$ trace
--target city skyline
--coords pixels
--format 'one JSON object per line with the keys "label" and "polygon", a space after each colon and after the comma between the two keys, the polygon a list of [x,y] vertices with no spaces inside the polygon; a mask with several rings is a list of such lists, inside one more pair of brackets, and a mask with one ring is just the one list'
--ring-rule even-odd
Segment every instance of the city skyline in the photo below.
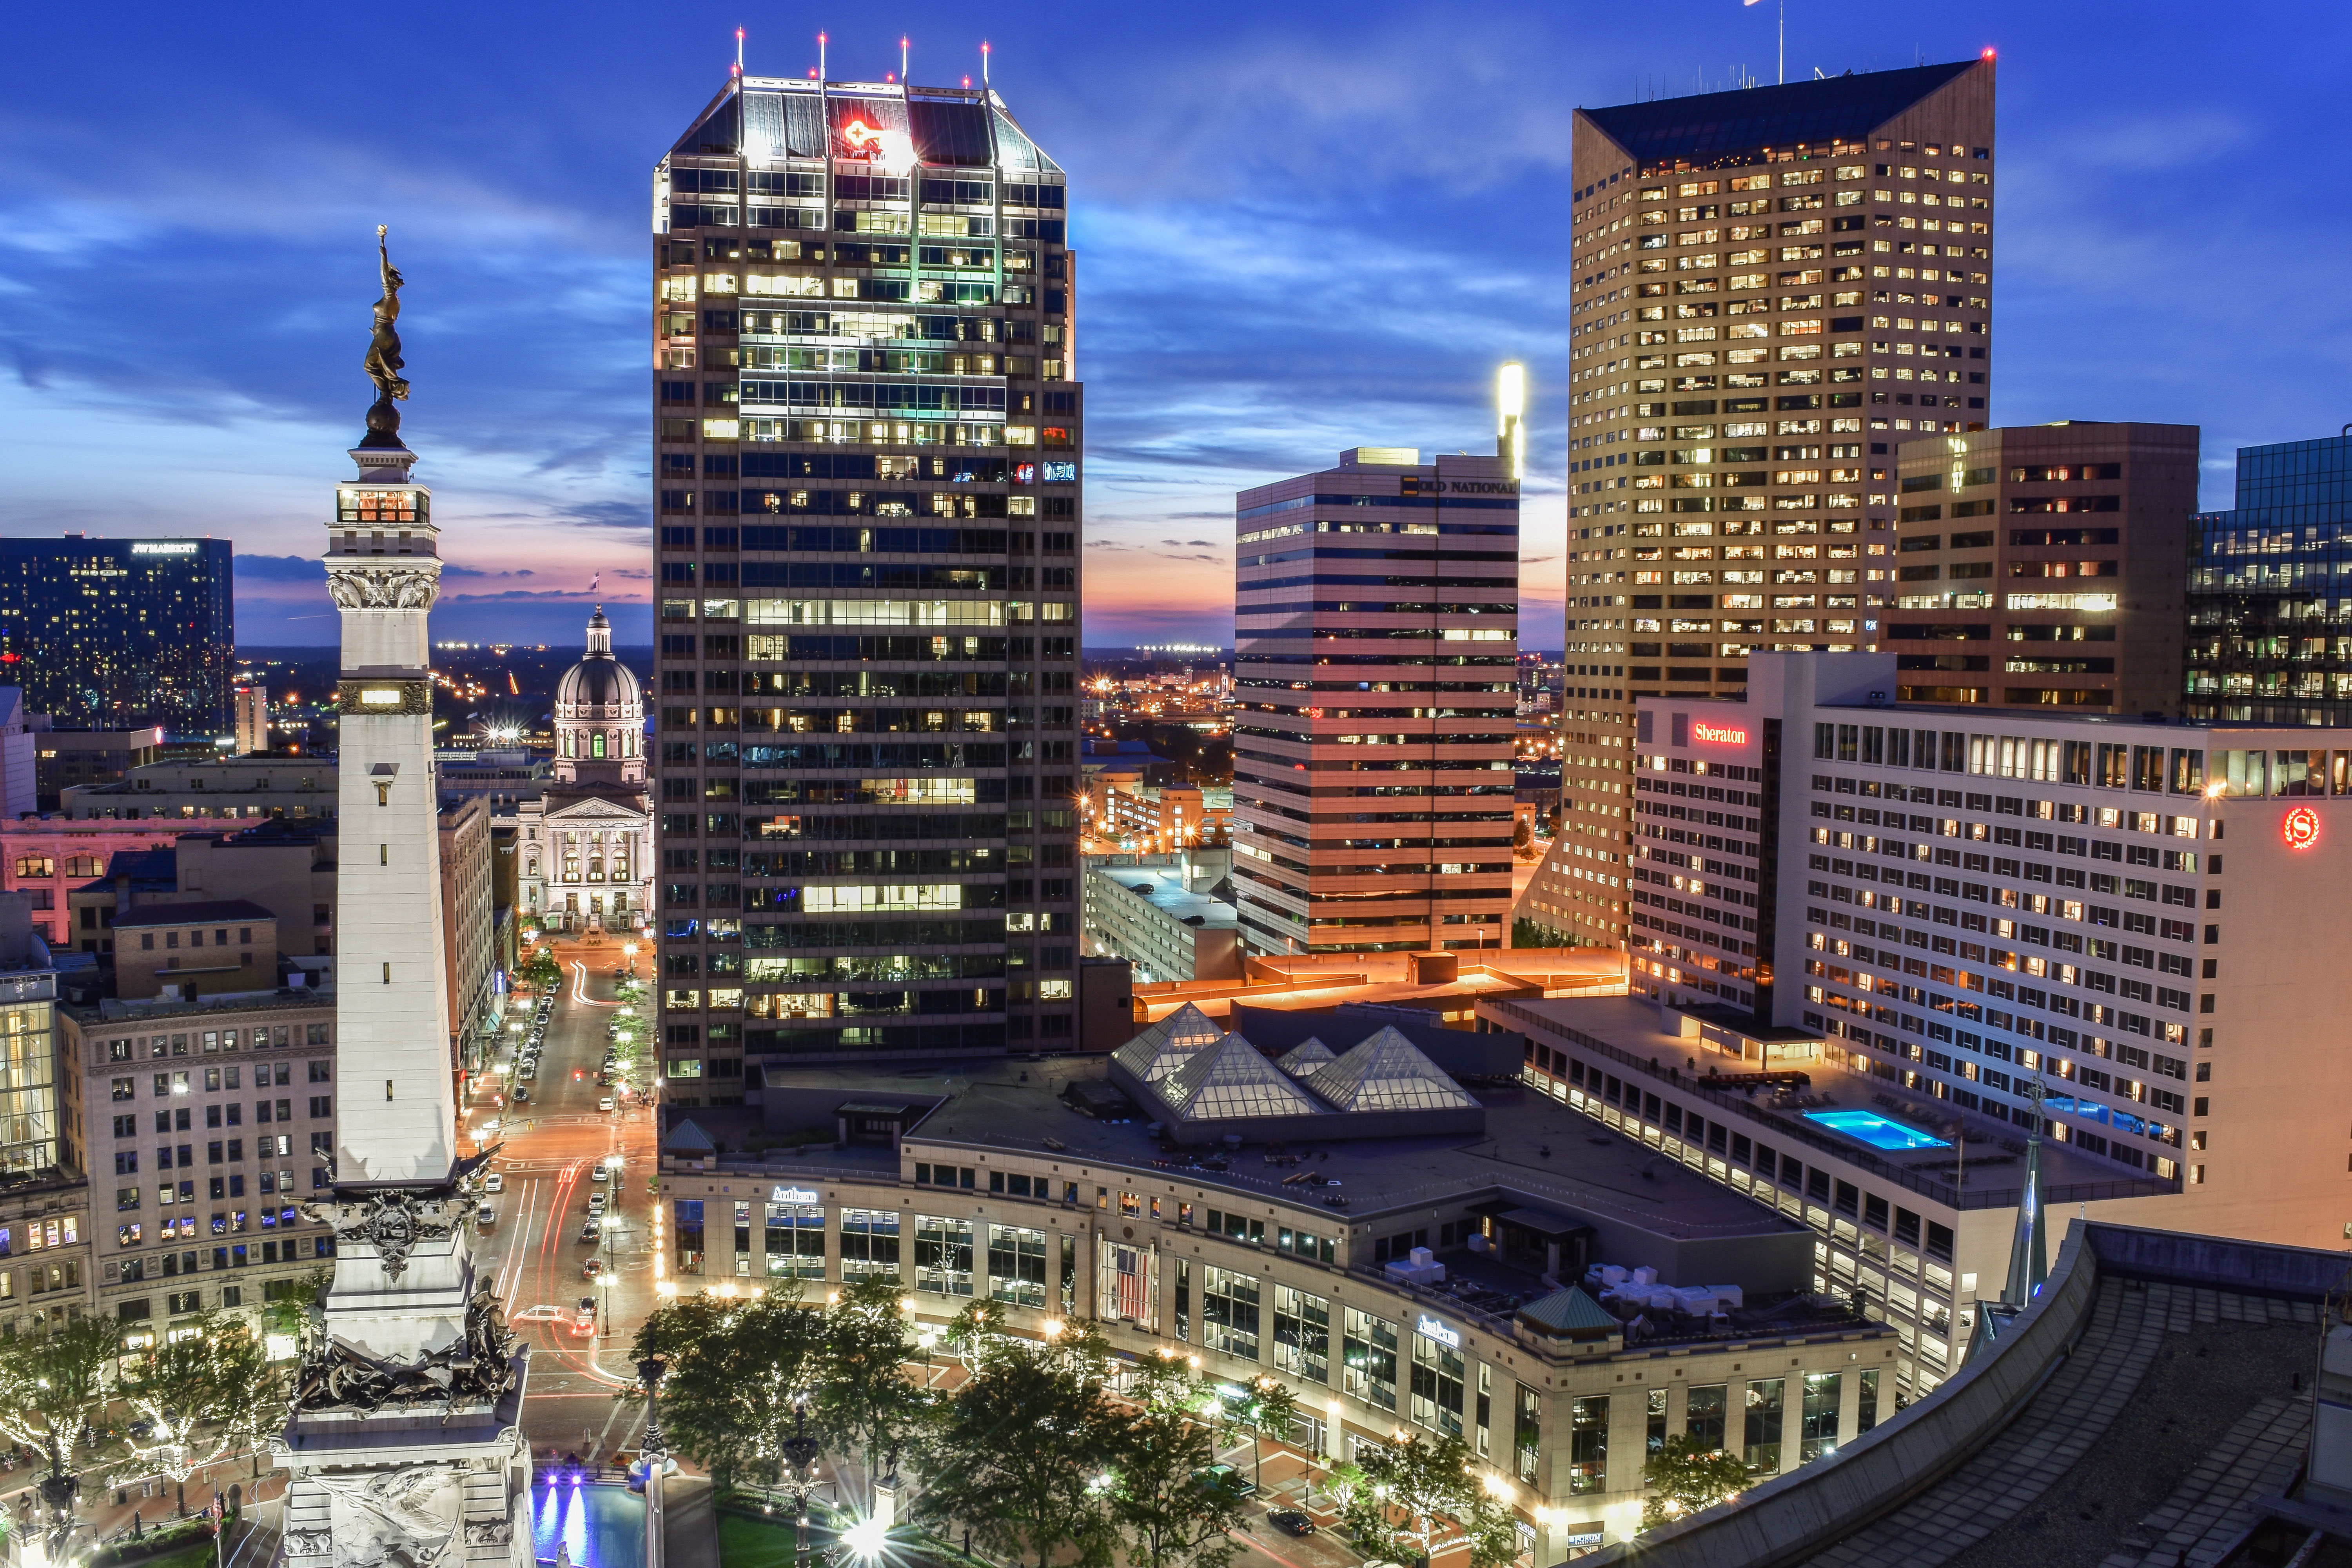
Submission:
{"label": "city skyline", "polygon": [[[83,106],[57,81],[15,80],[0,184],[14,237],[0,247],[0,285],[22,301],[5,334],[16,374],[0,383],[0,532],[226,535],[239,548],[240,627],[249,644],[325,642],[332,622],[306,540],[321,436],[345,441],[357,367],[322,336],[369,285],[366,226],[381,218],[413,247],[411,426],[431,444],[454,534],[446,636],[569,639],[600,567],[624,646],[649,641],[651,490],[635,310],[643,146],[678,97],[707,97],[725,78],[736,17],[713,13],[665,31],[654,81],[637,77],[631,36],[593,26],[542,38],[518,21],[458,50],[415,50],[394,96],[440,112],[388,117],[379,101],[329,90],[352,41],[339,20],[295,39],[237,23],[190,34],[160,12],[107,41],[115,70],[194,67],[166,133],[138,101],[116,111],[130,154],[102,194],[70,175]],[[1088,634],[1098,644],[1230,637],[1226,496],[1364,441],[1470,448],[1485,432],[1484,389],[1496,362],[1524,358],[1531,376],[1526,645],[1557,647],[1568,385],[1566,123],[1571,108],[1724,86],[1736,67],[1770,80],[1770,18],[1725,3],[1575,26],[1506,10],[1477,35],[1432,38],[1400,9],[1327,40],[1313,14],[1199,24],[1143,55],[1117,24],[1058,16],[995,38],[996,81],[1097,198],[1074,230],[1094,303],[1078,357],[1097,405]],[[2293,202],[2329,139],[2293,79],[2325,47],[2255,60],[2255,26],[2186,56],[2165,26],[1997,6],[1937,22],[1932,35],[1852,14],[1790,16],[1790,76],[2001,54],[2009,166],[1995,309],[2009,343],[1994,424],[2079,417],[2198,423],[2206,432],[2203,505],[2226,507],[2233,447],[2324,434],[2302,405],[2333,357],[2326,316],[2263,337],[2246,330],[2245,302],[2289,289],[2327,237]],[[909,33],[917,79],[951,84],[979,63],[966,21],[919,6],[869,36],[835,26],[830,75],[880,76]],[[751,69],[800,75],[814,46],[752,20]],[[20,59],[71,58],[88,47],[59,19],[35,21]],[[1529,52],[1570,59],[1556,91],[1501,92]],[[1418,279],[1463,273],[1472,252],[1486,258],[1473,284],[1433,295]],[[450,14],[425,10],[410,26],[423,42],[456,36]],[[152,312],[103,301],[161,300],[181,330],[159,337]],[[2231,159],[2257,142],[2294,151],[2255,168]],[[522,285],[544,289],[557,311],[514,308]],[[132,443],[173,479],[110,458]],[[1672,65],[1694,37],[1721,63]]]}

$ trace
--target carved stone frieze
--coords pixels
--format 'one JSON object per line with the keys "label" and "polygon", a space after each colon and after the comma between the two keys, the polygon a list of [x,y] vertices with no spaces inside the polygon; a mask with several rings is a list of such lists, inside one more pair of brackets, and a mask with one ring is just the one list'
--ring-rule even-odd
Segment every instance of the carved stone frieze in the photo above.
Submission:
{"label": "carved stone frieze", "polygon": [[438,565],[369,566],[347,566],[330,561],[328,568],[330,596],[339,608],[430,609],[437,595]]}

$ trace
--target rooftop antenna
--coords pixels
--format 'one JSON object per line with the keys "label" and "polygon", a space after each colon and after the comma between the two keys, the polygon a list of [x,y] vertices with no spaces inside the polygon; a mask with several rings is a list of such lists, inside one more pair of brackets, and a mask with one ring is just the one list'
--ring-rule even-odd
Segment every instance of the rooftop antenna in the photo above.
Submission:
{"label": "rooftop antenna", "polygon": [[992,50],[992,46],[987,40],[983,40],[981,48],[983,68],[982,76],[984,90],[991,85],[990,68]]}
{"label": "rooftop antenna", "polygon": [[822,31],[817,35],[820,47],[820,64],[818,68],[819,78],[821,84],[827,79],[826,49],[829,39],[827,34]]}
{"label": "rooftop antenna", "polygon": [[741,26],[735,30],[737,53],[734,67],[734,75],[739,78],[742,76],[744,68],[744,50],[745,30]]}
{"label": "rooftop antenna", "polygon": [[909,37],[903,34],[901,39],[901,61],[899,79],[902,83],[910,82],[908,65]]}
{"label": "rooftop antenna", "polygon": [[[1778,80],[1785,85],[1785,0],[1779,0],[1778,7],[1779,35],[1778,63]],[[1759,0],[1743,0],[1743,5],[1754,5]]]}

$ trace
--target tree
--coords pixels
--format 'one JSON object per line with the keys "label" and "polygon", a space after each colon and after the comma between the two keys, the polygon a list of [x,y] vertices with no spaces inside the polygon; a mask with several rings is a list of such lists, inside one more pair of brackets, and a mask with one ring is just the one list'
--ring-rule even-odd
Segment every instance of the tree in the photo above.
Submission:
{"label": "tree", "polygon": [[129,1453],[118,1468],[124,1479],[158,1475],[176,1482],[257,1441],[283,1423],[289,1401],[284,1373],[269,1363],[261,1334],[247,1321],[205,1312],[188,1321],[183,1333],[148,1349],[119,1377],[117,1392],[133,1418],[127,1442]]}
{"label": "tree", "polygon": [[816,1389],[816,1408],[827,1429],[839,1433],[845,1444],[862,1452],[868,1478],[889,1474],[923,1421],[926,1406],[925,1395],[905,1375],[904,1367],[912,1353],[899,1285],[896,1279],[869,1279],[844,1286],[827,1317],[823,1377]]}
{"label": "tree", "polygon": [[996,1351],[950,1400],[919,1462],[926,1488],[917,1506],[917,1518],[942,1528],[961,1521],[984,1543],[1024,1563],[1034,1556],[1040,1568],[1108,1568],[1115,1538],[1104,1458],[1116,1449],[1120,1425],[1103,1396],[1099,1380],[1073,1370],[1044,1348],[1015,1344]]}
{"label": "tree", "polygon": [[1645,1531],[1685,1514],[1704,1510],[1745,1489],[1751,1479],[1743,1460],[1719,1449],[1707,1449],[1685,1433],[1666,1436],[1660,1449],[1643,1464],[1645,1492],[1642,1525]]}
{"label": "tree", "polygon": [[1260,1375],[1236,1396],[1225,1395],[1221,1388],[1217,1412],[1223,1433],[1248,1436],[1252,1447],[1254,1484],[1263,1487],[1261,1440],[1268,1437],[1286,1442],[1295,1428],[1298,1402],[1294,1389],[1275,1378]]}
{"label": "tree", "polygon": [[264,1307],[260,1319],[268,1331],[286,1335],[300,1335],[306,1328],[310,1306],[320,1300],[332,1279],[332,1268],[322,1267],[310,1271],[291,1284],[286,1295]]}
{"label": "tree", "polygon": [[1240,1522],[1242,1500],[1237,1487],[1205,1475],[1217,1455],[1211,1425],[1203,1416],[1202,1405],[1222,1403],[1193,1373],[1186,1359],[1165,1352],[1133,1373],[1127,1396],[1135,1402],[1107,1459],[1113,1479],[1108,1489],[1114,1521],[1131,1546],[1128,1560],[1132,1568],[1224,1568],[1236,1550],[1227,1532]]}
{"label": "tree", "polygon": [[0,1434],[37,1452],[47,1475],[58,1480],[64,1509],[70,1509],[73,1479],[87,1461],[98,1458],[111,1445],[100,1437],[97,1424],[108,1397],[107,1374],[120,1350],[120,1327],[112,1320],[74,1319],[47,1333],[16,1338],[0,1346]]}
{"label": "tree", "polygon": [[1343,1515],[1360,1541],[1390,1557],[1432,1557],[1442,1527],[1452,1525],[1470,1549],[1472,1568],[1496,1568],[1514,1560],[1519,1550],[1515,1524],[1500,1493],[1481,1478],[1468,1446],[1457,1436],[1432,1439],[1415,1434],[1360,1448],[1360,1481],[1344,1491]]}
{"label": "tree", "polygon": [[1517,819],[1512,840],[1513,848],[1519,858],[1531,860],[1535,856],[1533,838],[1532,819],[1522,815]]}
{"label": "tree", "polygon": [[671,1446],[703,1466],[722,1489],[749,1482],[773,1486],[781,1474],[782,1442],[795,1431],[796,1414],[804,1404],[823,1439],[836,1442],[843,1433],[827,1426],[825,1409],[812,1397],[825,1372],[826,1316],[788,1289],[774,1289],[757,1300],[730,1300],[704,1293],[665,1305],[646,1320],[632,1348],[635,1358],[657,1355],[667,1364],[660,1394],[663,1428]]}
{"label": "tree", "polygon": [[541,990],[560,986],[562,980],[561,969],[551,949],[543,942],[532,944],[529,952],[518,966],[516,976],[519,982],[536,990]]}

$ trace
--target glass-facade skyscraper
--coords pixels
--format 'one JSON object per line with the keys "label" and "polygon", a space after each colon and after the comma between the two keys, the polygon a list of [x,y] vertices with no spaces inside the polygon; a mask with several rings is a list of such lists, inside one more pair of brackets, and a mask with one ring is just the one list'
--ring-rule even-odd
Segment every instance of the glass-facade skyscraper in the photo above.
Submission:
{"label": "glass-facade skyscraper", "polygon": [[1082,394],[1073,374],[1075,256],[1067,249],[1066,176],[989,90],[742,77],[729,83],[656,168],[652,293],[657,594],[656,721],[662,1039],[668,1099],[685,1105],[739,1103],[747,1062],[971,1054],[1074,1045]]}
{"label": "glass-facade skyscraper", "polygon": [[206,739],[230,732],[234,724],[232,685],[235,638],[232,542],[215,539],[111,539],[68,535],[57,540],[0,539],[0,680],[24,688],[29,708],[69,727],[123,729],[161,723],[176,737]]}
{"label": "glass-facade skyscraper", "polygon": [[2234,509],[2192,518],[2183,710],[2189,718],[2280,724],[2352,724],[2352,437],[2340,437],[2239,448]]}

